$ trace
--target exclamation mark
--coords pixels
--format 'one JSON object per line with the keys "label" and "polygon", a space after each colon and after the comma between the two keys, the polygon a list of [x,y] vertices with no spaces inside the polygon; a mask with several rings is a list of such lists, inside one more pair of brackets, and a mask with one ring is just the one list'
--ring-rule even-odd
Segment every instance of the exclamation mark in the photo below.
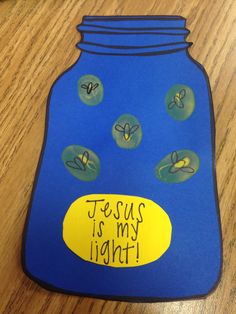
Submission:
{"label": "exclamation mark", "polygon": [[139,244],[137,241],[137,250],[136,259],[137,259],[136,261],[138,264],[139,260]]}
{"label": "exclamation mark", "polygon": [[96,245],[96,263],[98,260],[98,246],[97,241],[95,241]]}
{"label": "exclamation mark", "polygon": [[91,241],[90,254],[90,258],[91,262],[93,259],[92,254],[93,256],[93,241]]}

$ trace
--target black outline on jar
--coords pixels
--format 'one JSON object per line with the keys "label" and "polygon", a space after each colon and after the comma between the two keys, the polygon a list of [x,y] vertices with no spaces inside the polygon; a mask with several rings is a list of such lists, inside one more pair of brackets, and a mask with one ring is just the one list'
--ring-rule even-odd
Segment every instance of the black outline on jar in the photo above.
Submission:
{"label": "black outline on jar", "polygon": [[[52,85],[47,99],[45,119],[45,127],[41,151],[34,178],[34,181],[30,199],[26,216],[22,238],[21,262],[24,273],[32,280],[45,289],[54,292],[83,297],[88,297],[109,300],[143,303],[158,302],[167,302],[202,299],[213,293],[216,289],[220,281],[222,274],[223,253],[222,236],[222,228],[221,223],[219,203],[217,183],[215,159],[215,141],[216,135],[214,110],[210,84],[208,76],[203,66],[198,62],[192,58],[187,48],[176,50],[164,53],[172,53],[186,49],[186,54],[190,61],[199,68],[204,76],[207,86],[210,115],[211,136],[212,150],[212,175],[214,184],[215,204],[219,230],[220,244],[220,250],[221,254],[220,259],[220,265],[218,277],[215,283],[207,293],[194,295],[187,297],[166,298],[154,297],[145,297],[139,296],[135,297],[111,295],[106,295],[92,294],[63,289],[50,284],[38,278],[32,274],[27,269],[25,261],[25,250],[28,226],[31,214],[33,198],[37,184],[45,149],[47,139],[49,114],[49,106],[53,89],[58,80],[65,74],[71,70],[79,61],[82,54],[81,52],[75,63],[59,75]],[[170,20],[186,19],[181,16],[174,16]],[[142,16],[139,20],[148,19],[148,16]],[[157,19],[166,19],[163,15]],[[106,20],[119,20],[115,18],[111,19],[107,18]],[[133,18],[131,16],[127,16],[127,19]],[[145,54],[142,56],[147,56],[151,54]],[[126,16],[122,16],[122,20],[126,17]]]}

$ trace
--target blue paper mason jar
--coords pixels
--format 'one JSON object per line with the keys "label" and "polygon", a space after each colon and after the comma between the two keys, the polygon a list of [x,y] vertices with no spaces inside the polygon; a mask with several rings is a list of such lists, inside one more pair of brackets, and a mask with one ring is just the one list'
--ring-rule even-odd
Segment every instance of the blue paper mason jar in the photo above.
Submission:
{"label": "blue paper mason jar", "polygon": [[219,279],[221,270],[221,236],[214,165],[214,125],[211,95],[207,76],[202,66],[191,58],[188,52],[189,44],[185,39],[189,32],[185,27],[186,20],[179,16],[118,16],[114,17],[86,16],[78,27],[82,37],[78,47],[81,51],[80,59],[57,79],[51,90],[48,103],[46,133],[26,225],[23,250],[23,267],[28,276],[46,288],[67,293],[114,299],[156,301],[160,300],[181,299],[204,296],[214,289]]}

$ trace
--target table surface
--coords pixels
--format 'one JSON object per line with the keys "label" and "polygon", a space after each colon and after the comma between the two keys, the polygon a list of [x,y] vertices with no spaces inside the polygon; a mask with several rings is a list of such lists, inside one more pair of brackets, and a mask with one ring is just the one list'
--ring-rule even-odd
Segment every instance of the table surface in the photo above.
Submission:
{"label": "table surface", "polygon": [[[236,313],[236,252],[235,248],[236,232],[236,166],[235,162],[236,158],[236,80],[235,71],[236,49],[236,0],[146,0],[30,0],[0,0],[0,157],[0,239],[0,313],[151,313],[176,313],[187,314],[198,313],[209,314]],[[51,85],[62,72],[75,62],[80,52],[74,47],[80,37],[74,27],[80,22],[83,15],[122,15],[167,14],[181,15],[187,18],[187,26],[191,32],[188,39],[194,43],[190,50],[191,55],[204,66],[208,73],[212,89],[216,124],[216,163],[223,237],[224,261],[222,278],[217,290],[205,299],[177,302],[155,303],[127,303],[64,295],[47,291],[43,289],[26,277],[22,271],[20,259],[22,233],[43,138],[46,101]]]}

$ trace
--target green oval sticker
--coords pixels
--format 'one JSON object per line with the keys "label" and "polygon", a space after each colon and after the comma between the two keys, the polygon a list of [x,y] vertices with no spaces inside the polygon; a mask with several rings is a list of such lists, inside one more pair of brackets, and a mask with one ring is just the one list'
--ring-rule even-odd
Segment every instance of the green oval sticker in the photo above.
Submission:
{"label": "green oval sticker", "polygon": [[63,152],[62,154],[62,158],[64,165],[69,172],[75,177],[80,180],[85,181],[92,181],[96,179],[100,172],[100,161],[98,157],[94,152],[89,149],[82,146],[76,145],[71,145],[67,147],[66,147]]}
{"label": "green oval sticker", "polygon": [[128,114],[124,114],[117,119],[112,128],[112,134],[114,139],[119,147],[127,149],[131,149],[135,148],[140,144],[142,137],[142,131],[141,126],[137,118],[132,115]]}
{"label": "green oval sticker", "polygon": [[189,150],[177,150],[179,151],[174,151],[161,160],[159,164],[156,166],[155,171],[157,178],[164,182],[169,183],[177,183],[182,182],[192,177],[198,171],[200,162],[198,157],[193,151]]}
{"label": "green oval sticker", "polygon": [[79,79],[78,84],[78,91],[81,101],[87,105],[92,106],[98,105],[101,102],[103,98],[104,90],[103,85],[99,78],[93,75],[84,75]]}
{"label": "green oval sticker", "polygon": [[189,118],[192,114],[195,108],[195,101],[194,94],[191,88],[185,85],[177,84],[173,86],[172,86],[166,95],[165,99],[166,109],[169,115],[176,120],[181,121],[183,121]]}

